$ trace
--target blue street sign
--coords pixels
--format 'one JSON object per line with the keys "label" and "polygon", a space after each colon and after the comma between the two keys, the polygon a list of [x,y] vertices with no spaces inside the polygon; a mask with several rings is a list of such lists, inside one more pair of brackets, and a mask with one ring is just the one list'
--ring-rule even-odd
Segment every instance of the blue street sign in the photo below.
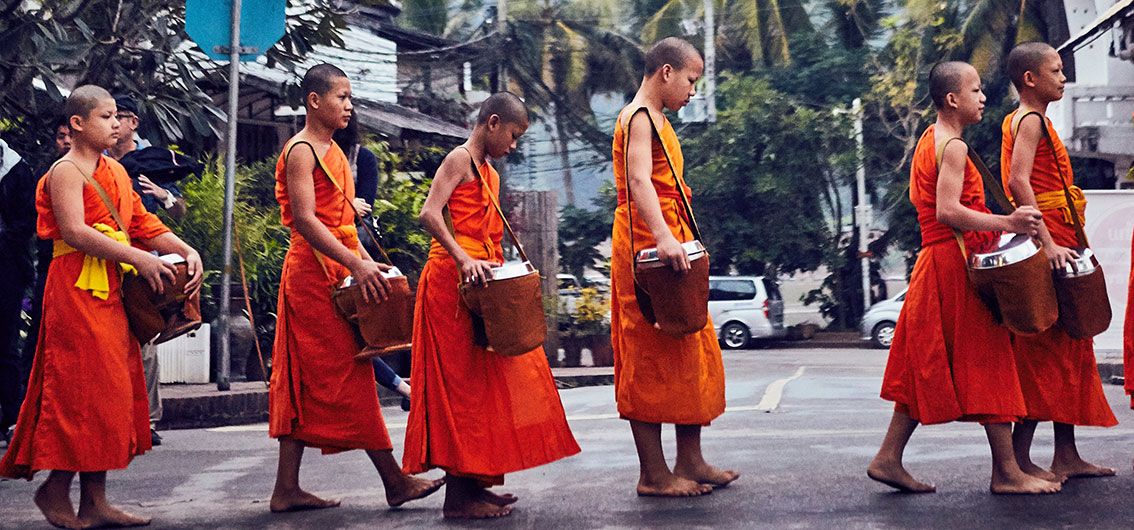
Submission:
{"label": "blue street sign", "polygon": [[[229,47],[231,43],[231,25],[232,0],[186,0],[186,32],[211,59],[227,62],[229,58]],[[284,35],[286,23],[285,11],[287,0],[256,0],[241,2],[240,29],[241,61],[252,61],[263,54]]]}

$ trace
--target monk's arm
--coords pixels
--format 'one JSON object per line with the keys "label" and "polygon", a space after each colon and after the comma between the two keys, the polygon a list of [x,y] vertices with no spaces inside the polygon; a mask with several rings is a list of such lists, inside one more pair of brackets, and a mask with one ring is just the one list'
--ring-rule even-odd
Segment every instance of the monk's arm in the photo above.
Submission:
{"label": "monk's arm", "polygon": [[135,266],[139,272],[157,291],[161,292],[160,281],[162,276],[173,279],[172,269],[155,256],[140,249],[119,243],[90,226],[86,225],[83,191],[85,178],[74,164],[59,164],[48,177],[47,185],[52,199],[52,206],[63,241],[78,251],[90,256]]}
{"label": "monk's arm", "polygon": [[313,174],[316,162],[312,151],[305,149],[292,149],[287,158],[286,176],[288,196],[290,200],[295,229],[315,250],[341,264],[352,271],[356,269],[363,260],[339,241],[317,217]]}
{"label": "monk's arm", "polygon": [[962,142],[952,142],[946,147],[937,181],[937,220],[960,231],[998,231],[1022,233],[1029,233],[1028,227],[1033,223],[1039,223],[1039,212],[1033,207],[1021,207],[1011,214],[1006,216],[975,211],[962,205],[960,201],[964,182],[964,172],[967,162],[967,146]]}
{"label": "monk's arm", "polygon": [[678,270],[689,270],[688,257],[671,231],[662,213],[659,198],[652,182],[652,128],[646,117],[633,115],[629,125],[630,138],[628,143],[626,175],[636,213],[643,219],[656,241],[660,259]]}
{"label": "monk's arm", "polygon": [[[1041,127],[1046,126],[1037,114],[1034,119],[1024,119],[1019,123],[1012,154],[1008,185],[1016,205],[1039,206],[1030,180],[1034,167],[1035,154],[1042,134]],[[1052,249],[1057,248],[1046,226],[1041,224],[1039,231],[1039,237],[1045,248]]]}
{"label": "monk's arm", "polygon": [[155,237],[141,240],[144,245],[157,251],[161,254],[178,254],[186,259],[187,269],[190,279],[185,288],[185,293],[192,293],[200,286],[203,279],[203,265],[198,252],[172,232],[165,232]]}

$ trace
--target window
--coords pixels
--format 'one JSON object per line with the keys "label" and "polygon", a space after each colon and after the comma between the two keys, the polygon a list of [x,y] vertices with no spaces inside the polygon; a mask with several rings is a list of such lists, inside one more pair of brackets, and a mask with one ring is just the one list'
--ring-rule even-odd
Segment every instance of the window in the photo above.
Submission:
{"label": "window", "polygon": [[751,300],[755,298],[757,293],[755,283],[751,280],[711,280],[710,284],[709,301],[734,301]]}

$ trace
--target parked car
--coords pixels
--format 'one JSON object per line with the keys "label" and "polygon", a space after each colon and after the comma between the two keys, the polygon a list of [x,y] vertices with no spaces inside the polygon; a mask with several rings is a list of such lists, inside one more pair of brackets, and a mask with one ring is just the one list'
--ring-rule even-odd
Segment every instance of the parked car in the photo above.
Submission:
{"label": "parked car", "polygon": [[779,338],[786,336],[786,329],[784,325],[784,302],[776,281],[762,276],[710,276],[709,310],[718,338],[726,349],[740,349],[750,344],[753,339]]}
{"label": "parked car", "polygon": [[898,317],[906,296],[906,289],[893,298],[876,303],[869,308],[864,315],[860,325],[863,335],[862,339],[871,341],[875,347],[887,349],[891,346]]}

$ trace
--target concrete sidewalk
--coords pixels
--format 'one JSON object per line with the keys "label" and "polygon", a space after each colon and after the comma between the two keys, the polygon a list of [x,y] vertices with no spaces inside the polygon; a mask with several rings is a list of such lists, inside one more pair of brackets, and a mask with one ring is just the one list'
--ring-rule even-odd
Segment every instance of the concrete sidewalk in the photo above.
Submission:
{"label": "concrete sidewalk", "polygon": [[[158,426],[160,430],[177,429],[204,428],[255,423],[268,421],[268,391],[264,381],[250,382],[233,382],[228,392],[218,391],[215,384],[162,384],[161,393],[164,412],[162,420]],[[613,384],[613,367],[579,367],[575,368],[553,368],[552,372],[558,388],[562,389]],[[382,387],[377,387],[382,406],[398,406],[401,402],[401,396]]]}

